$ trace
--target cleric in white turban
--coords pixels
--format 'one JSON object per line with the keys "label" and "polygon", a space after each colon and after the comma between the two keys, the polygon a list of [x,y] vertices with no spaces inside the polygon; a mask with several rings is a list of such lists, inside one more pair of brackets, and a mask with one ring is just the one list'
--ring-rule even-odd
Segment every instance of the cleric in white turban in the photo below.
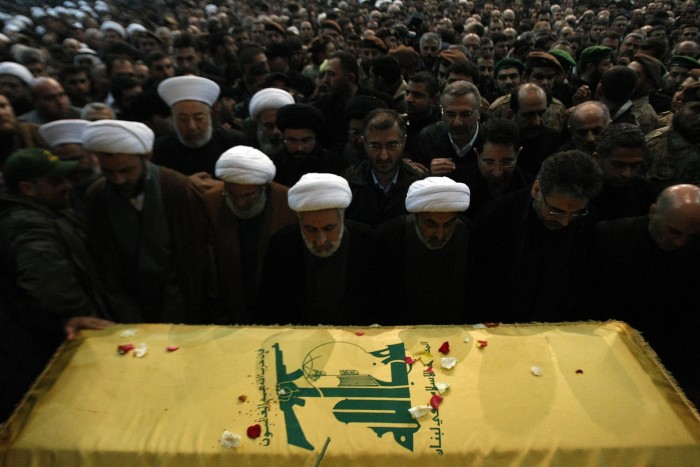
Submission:
{"label": "cleric in white turban", "polygon": [[470,189],[465,183],[458,183],[447,177],[429,177],[424,179],[416,181],[409,187],[405,203],[407,211],[411,213],[426,212],[459,212],[466,211],[470,204]]}
{"label": "cleric in white turban", "polygon": [[277,126],[277,112],[279,108],[295,103],[293,96],[286,91],[276,88],[265,88],[254,94],[249,103],[249,113],[254,124],[257,143],[258,148],[274,160],[281,154],[284,148],[284,139],[281,131]]}
{"label": "cleric in white turban", "polygon": [[85,126],[89,123],[87,120],[75,119],[63,119],[44,124],[38,130],[40,135],[52,149],[63,144],[82,144],[82,133]]}
{"label": "cleric in white turban", "polygon": [[208,107],[212,107],[219,97],[220,91],[220,87],[213,81],[206,78],[195,76],[179,76],[166,79],[158,85],[157,91],[160,96],[166,103],[171,108],[180,101],[196,101],[205,103]]}
{"label": "cleric in white turban", "polygon": [[259,150],[251,147],[241,145],[232,148],[223,153],[216,163],[216,176],[225,182],[237,184],[252,185],[261,185],[269,183],[273,180],[276,172],[275,166],[268,156]]}
{"label": "cleric in white turban", "polygon": [[289,190],[288,197],[289,207],[296,212],[316,211],[332,209],[344,209],[348,207],[352,200],[352,194],[348,182],[343,178],[334,174],[322,173],[309,173],[302,176],[298,182]]}
{"label": "cleric in white turban", "polygon": [[251,99],[249,105],[249,112],[252,119],[256,122],[261,112],[268,110],[276,110],[286,105],[296,103],[292,95],[286,91],[276,88],[265,88],[255,93]]}
{"label": "cleric in white turban", "polygon": [[127,121],[109,120],[100,120],[98,121],[89,123],[83,130],[82,137],[82,142],[85,148],[89,151],[97,153],[146,155],[152,151],[155,136],[152,130],[143,123]]}

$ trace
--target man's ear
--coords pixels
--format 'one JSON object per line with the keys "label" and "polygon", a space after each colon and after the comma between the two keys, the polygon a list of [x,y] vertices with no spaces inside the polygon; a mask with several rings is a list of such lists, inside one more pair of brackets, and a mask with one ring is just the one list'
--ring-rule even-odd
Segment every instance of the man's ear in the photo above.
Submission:
{"label": "man's ear", "polygon": [[539,180],[535,180],[532,186],[531,191],[531,196],[534,200],[535,199],[541,190],[539,182]]}
{"label": "man's ear", "polygon": [[597,161],[596,162],[600,163],[601,159],[600,154],[596,151],[595,150],[592,154],[593,159]]}
{"label": "man's ear", "polygon": [[652,218],[656,215],[657,211],[657,204],[655,203],[650,206],[649,213],[650,218]]}

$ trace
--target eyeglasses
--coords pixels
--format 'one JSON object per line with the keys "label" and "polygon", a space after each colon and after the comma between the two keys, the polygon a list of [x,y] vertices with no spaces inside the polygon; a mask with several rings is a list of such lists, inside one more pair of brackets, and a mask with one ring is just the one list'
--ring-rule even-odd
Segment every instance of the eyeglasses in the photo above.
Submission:
{"label": "eyeglasses", "polygon": [[260,198],[264,190],[260,189],[255,192],[240,196],[231,194],[226,188],[222,192],[222,196],[231,200],[232,201],[242,201],[248,203],[253,202]]}
{"label": "eyeglasses", "polygon": [[546,198],[542,192],[542,198],[546,207],[548,208],[548,214],[555,217],[575,219],[589,215],[588,206],[580,211],[572,213],[565,212],[556,208],[552,206],[547,202]]}
{"label": "eyeglasses", "polygon": [[465,120],[470,119],[473,115],[477,113],[477,111],[466,111],[458,113],[457,112],[449,111],[442,110],[442,116],[449,121],[453,121],[459,116],[461,120]]}
{"label": "eyeglasses", "polygon": [[310,137],[298,138],[290,137],[284,138],[284,143],[288,145],[297,145],[308,146],[313,145],[316,141],[316,137],[308,136]]}
{"label": "eyeglasses", "polygon": [[498,161],[491,159],[480,159],[480,161],[485,167],[492,168],[498,166],[502,168],[511,168],[515,166],[517,162],[517,159],[505,159]]}
{"label": "eyeglasses", "polygon": [[393,141],[385,144],[373,142],[367,144],[367,151],[374,153],[380,153],[384,147],[388,153],[392,153],[398,151],[402,147],[402,143],[397,141]]}

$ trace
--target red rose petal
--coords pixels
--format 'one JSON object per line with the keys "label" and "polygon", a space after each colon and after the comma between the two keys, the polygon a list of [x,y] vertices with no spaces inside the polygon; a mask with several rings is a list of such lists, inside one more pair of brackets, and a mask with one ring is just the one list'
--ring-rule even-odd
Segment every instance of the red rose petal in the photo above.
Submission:
{"label": "red rose petal", "polygon": [[134,349],[136,347],[132,344],[122,344],[124,345],[119,345],[117,350],[119,354],[123,355]]}
{"label": "red rose petal", "polygon": [[253,439],[258,438],[261,434],[261,427],[258,423],[254,425],[250,426],[247,429],[247,435],[248,437]]}
{"label": "red rose petal", "polygon": [[449,354],[450,349],[448,340],[447,342],[446,340],[440,347],[439,349],[438,349],[440,353],[445,354]]}
{"label": "red rose petal", "polygon": [[585,372],[581,369],[577,369],[576,372],[576,374],[582,374]]}
{"label": "red rose petal", "polygon": [[439,404],[443,401],[443,397],[437,394],[436,394],[431,397],[429,404],[435,411],[439,410]]}
{"label": "red rose petal", "polygon": [[411,365],[416,361],[409,356],[406,356],[404,359],[404,362],[405,360],[406,364]]}
{"label": "red rose petal", "polygon": [[428,367],[426,371],[431,374],[434,374],[434,371],[432,367]]}
{"label": "red rose petal", "polygon": [[359,336],[363,336],[365,333],[362,331],[357,331],[356,330],[355,335]]}
{"label": "red rose petal", "polygon": [[167,346],[166,349],[169,352],[173,352],[178,350],[180,348],[176,346]]}
{"label": "red rose petal", "polygon": [[484,348],[488,345],[488,342],[485,340],[477,340],[477,345],[478,347],[483,349]]}
{"label": "red rose petal", "polygon": [[501,324],[497,322],[484,322],[484,325],[488,328],[492,328],[497,327]]}

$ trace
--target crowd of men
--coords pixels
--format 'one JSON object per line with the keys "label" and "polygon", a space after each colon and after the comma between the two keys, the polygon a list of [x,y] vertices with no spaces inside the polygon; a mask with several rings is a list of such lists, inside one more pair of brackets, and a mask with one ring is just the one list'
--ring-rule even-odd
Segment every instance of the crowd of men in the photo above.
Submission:
{"label": "crowd of men", "polygon": [[338,1],[114,2],[80,0],[49,8],[40,4],[6,5],[0,17],[0,162],[4,187],[0,196],[0,372],[5,387],[0,419],[5,417],[66,336],[119,323],[401,325],[622,319],[641,331],[692,399],[699,400],[696,288],[700,275],[700,25],[693,1],[629,2],[471,1]]}

